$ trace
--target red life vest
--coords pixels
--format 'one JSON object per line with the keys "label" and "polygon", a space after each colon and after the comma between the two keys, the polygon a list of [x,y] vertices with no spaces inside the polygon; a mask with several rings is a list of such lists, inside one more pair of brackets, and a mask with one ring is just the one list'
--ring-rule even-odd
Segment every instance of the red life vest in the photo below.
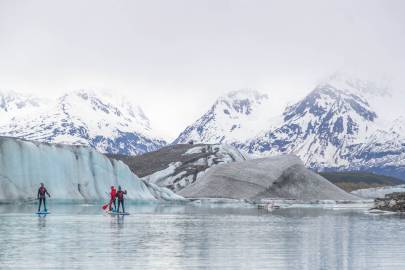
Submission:
{"label": "red life vest", "polygon": [[113,199],[114,200],[116,196],[116,190],[117,189],[113,188],[110,193],[111,199]]}
{"label": "red life vest", "polygon": [[127,192],[122,191],[118,191],[116,196],[119,198],[117,199],[122,201],[124,197],[124,194]]}
{"label": "red life vest", "polygon": [[45,197],[46,191],[47,191],[45,187],[40,187],[38,192],[40,197]]}

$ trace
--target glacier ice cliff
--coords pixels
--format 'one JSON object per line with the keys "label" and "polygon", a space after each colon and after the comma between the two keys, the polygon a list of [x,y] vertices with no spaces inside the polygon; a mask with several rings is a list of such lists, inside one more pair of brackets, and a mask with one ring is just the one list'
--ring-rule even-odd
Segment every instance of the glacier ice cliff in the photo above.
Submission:
{"label": "glacier ice cliff", "polygon": [[87,147],[79,146],[55,145],[28,141],[6,137],[0,137],[0,202],[27,201],[34,199],[40,182],[44,182],[53,199],[77,201],[86,201],[106,199],[111,185],[120,185],[128,191],[127,198],[133,200],[174,200],[182,198],[166,188],[162,188],[150,183],[146,183],[138,178],[123,162],[111,159]]}

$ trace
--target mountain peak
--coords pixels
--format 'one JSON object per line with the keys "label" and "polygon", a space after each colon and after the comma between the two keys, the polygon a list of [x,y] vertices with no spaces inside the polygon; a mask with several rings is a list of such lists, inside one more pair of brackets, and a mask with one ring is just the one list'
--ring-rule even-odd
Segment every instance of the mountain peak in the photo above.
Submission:
{"label": "mountain peak", "polygon": [[184,143],[189,141],[213,143],[224,143],[238,141],[244,141],[257,127],[262,125],[258,122],[266,120],[260,115],[268,106],[269,99],[267,95],[251,89],[240,89],[242,90],[232,91],[220,97],[203,116],[190,126],[185,129],[173,143]]}
{"label": "mountain peak", "polygon": [[219,98],[213,106],[212,111],[219,107],[219,110],[223,109],[223,112],[231,117],[237,117],[234,115],[241,114],[248,115],[252,113],[256,108],[269,100],[268,96],[259,92],[255,90],[249,89],[242,89],[240,90],[232,91],[223,96]]}
{"label": "mountain peak", "polygon": [[380,79],[369,80],[356,75],[343,72],[335,72],[320,84],[320,86],[326,85],[330,85],[336,89],[349,93],[357,95],[371,97],[369,96],[378,97],[383,97],[391,95],[389,83],[386,80]]}
{"label": "mountain peak", "polygon": [[266,94],[264,94],[254,89],[247,88],[243,88],[243,89],[236,90],[228,92],[225,96],[226,98],[235,99],[244,99],[261,100],[268,99],[268,95]]}
{"label": "mountain peak", "polygon": [[35,97],[31,95],[24,94],[9,90],[1,90],[0,93],[0,110],[4,111],[5,112],[12,112],[17,113],[15,112],[19,111],[32,108],[37,108],[46,103],[46,100]]}

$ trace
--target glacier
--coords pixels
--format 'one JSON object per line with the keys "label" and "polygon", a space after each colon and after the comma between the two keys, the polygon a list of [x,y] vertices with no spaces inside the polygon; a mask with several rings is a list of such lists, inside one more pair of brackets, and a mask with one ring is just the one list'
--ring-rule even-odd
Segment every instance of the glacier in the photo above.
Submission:
{"label": "glacier", "polygon": [[40,183],[44,182],[53,200],[63,200],[85,202],[106,199],[111,185],[120,185],[128,191],[127,199],[132,200],[152,201],[165,200],[179,200],[183,199],[169,190],[141,180],[122,162],[107,157],[90,148],[82,146],[72,146],[42,143],[7,137],[0,137],[0,203],[20,201],[21,202],[34,200]]}

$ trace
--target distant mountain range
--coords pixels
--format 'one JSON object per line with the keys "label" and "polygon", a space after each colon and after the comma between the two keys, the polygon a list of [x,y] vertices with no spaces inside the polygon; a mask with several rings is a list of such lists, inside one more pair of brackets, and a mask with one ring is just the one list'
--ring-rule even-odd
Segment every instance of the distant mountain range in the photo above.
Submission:
{"label": "distant mountain range", "polygon": [[140,107],[132,104],[123,98],[121,99],[91,91],[81,90],[65,94],[56,99],[48,100],[23,95],[13,92],[0,93],[0,135],[15,137],[44,142],[91,146],[103,153],[134,155],[156,150],[165,145],[165,141],[156,136],[150,126],[149,120],[145,115]]}
{"label": "distant mountain range", "polygon": [[332,77],[320,84],[303,99],[288,107],[278,116],[267,114],[263,107],[270,106],[269,97],[261,94],[256,91],[248,91],[244,90],[231,93],[218,99],[210,109],[199,119],[184,130],[174,142],[179,143],[185,143],[191,140],[200,143],[208,143],[225,142],[233,145],[255,157],[292,153],[298,155],[308,167],[318,171],[366,171],[399,177],[405,180],[405,118],[398,115],[397,119],[389,121],[380,117],[382,107],[374,104],[390,104],[392,97],[388,89],[373,83],[343,76],[339,74]]}
{"label": "distant mountain range", "polygon": [[[172,144],[178,144],[191,142],[210,144],[230,144],[252,157],[260,157],[281,154],[296,154],[303,160],[306,166],[317,171],[362,171],[393,176],[405,179],[405,113],[399,113],[387,118],[386,113],[394,110],[394,104],[401,104],[386,86],[340,74],[335,74],[315,87],[308,95],[276,114],[269,112],[274,101],[270,95],[247,89],[231,92],[221,97],[196,121],[179,134]],[[128,99],[120,98],[85,90],[81,90],[65,94],[56,99],[46,100],[10,92],[0,93],[0,135],[16,137],[45,142],[86,145],[94,148],[103,153],[126,155],[136,155],[160,149],[168,143],[152,130],[149,120],[139,106],[130,103]]]}

